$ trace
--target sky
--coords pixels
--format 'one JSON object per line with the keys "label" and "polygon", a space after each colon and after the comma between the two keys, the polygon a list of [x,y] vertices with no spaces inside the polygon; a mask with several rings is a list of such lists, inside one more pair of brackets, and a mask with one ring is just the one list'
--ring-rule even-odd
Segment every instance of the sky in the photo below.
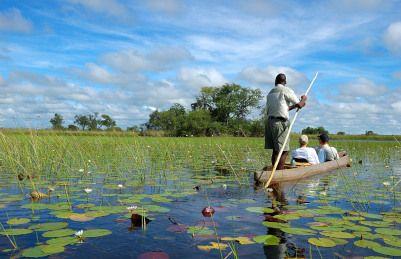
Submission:
{"label": "sky", "polygon": [[157,0],[138,1],[124,0],[18,0],[0,0],[0,127],[19,127],[42,128],[50,127],[49,119],[57,112],[64,117],[67,125],[72,123],[74,115],[96,112],[110,114],[122,128],[146,122],[151,111],[166,109],[176,102],[189,108],[202,86],[220,86],[226,83],[237,83],[245,87],[258,88],[266,95],[272,87],[276,74],[281,72],[287,75],[288,84],[299,96],[303,94],[315,73],[319,75],[311,91],[307,105],[301,112],[294,127],[296,132],[308,126],[323,126],[331,132],[363,133],[369,129],[382,134],[401,134],[401,0],[264,1],[260,0],[201,1]]}

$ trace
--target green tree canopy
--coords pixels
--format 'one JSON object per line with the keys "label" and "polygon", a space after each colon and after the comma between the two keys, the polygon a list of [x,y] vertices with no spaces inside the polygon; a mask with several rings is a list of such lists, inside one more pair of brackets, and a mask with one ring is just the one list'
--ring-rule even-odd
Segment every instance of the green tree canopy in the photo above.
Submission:
{"label": "green tree canopy", "polygon": [[60,130],[64,128],[62,124],[63,124],[63,116],[59,115],[61,114],[55,113],[53,118],[50,119],[50,123],[52,124],[52,128],[56,130]]}

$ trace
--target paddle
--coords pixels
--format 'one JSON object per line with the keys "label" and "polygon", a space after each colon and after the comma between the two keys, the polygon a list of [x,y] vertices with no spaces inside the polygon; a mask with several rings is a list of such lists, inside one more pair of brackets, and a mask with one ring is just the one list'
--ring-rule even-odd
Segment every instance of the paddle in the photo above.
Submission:
{"label": "paddle", "polygon": [[[289,138],[293,125],[294,124],[300,110],[298,108],[290,124],[288,132],[286,136],[283,144],[276,159],[270,176],[268,180],[264,186],[266,188],[269,186],[273,178],[277,168],[279,162],[281,157],[284,150],[284,148]],[[307,96],[312,86],[318,75],[318,73],[317,71],[309,86],[306,91],[304,95]]]}

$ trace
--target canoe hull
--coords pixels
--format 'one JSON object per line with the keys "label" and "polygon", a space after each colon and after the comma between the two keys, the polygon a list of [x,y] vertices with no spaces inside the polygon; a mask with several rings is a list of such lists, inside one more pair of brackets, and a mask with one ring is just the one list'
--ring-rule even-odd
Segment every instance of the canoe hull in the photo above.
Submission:
{"label": "canoe hull", "polygon": [[[349,157],[346,155],[341,157],[337,160],[310,166],[281,170],[277,170],[272,180],[272,183],[280,182],[295,181],[305,178],[324,173],[349,166],[351,161]],[[254,178],[257,183],[263,183],[267,182],[271,174],[271,171],[259,171],[254,173]]]}

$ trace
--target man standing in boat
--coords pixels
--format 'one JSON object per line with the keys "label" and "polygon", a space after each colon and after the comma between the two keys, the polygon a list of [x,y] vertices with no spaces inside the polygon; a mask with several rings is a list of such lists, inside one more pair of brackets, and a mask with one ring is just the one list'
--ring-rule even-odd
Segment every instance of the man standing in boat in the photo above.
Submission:
{"label": "man standing in boat", "polygon": [[[266,111],[267,118],[265,128],[265,149],[272,149],[273,151],[271,159],[272,165],[274,165],[280,150],[284,143],[285,138],[288,132],[289,126],[289,111],[296,108],[300,109],[304,107],[306,103],[307,97],[303,95],[300,101],[297,97],[292,89],[286,87],[286,75],[281,73],[276,76],[275,83],[275,87],[271,90],[267,96]],[[285,162],[289,151],[289,139],[284,147],[284,151],[279,161],[277,169],[280,170],[284,169]]]}

